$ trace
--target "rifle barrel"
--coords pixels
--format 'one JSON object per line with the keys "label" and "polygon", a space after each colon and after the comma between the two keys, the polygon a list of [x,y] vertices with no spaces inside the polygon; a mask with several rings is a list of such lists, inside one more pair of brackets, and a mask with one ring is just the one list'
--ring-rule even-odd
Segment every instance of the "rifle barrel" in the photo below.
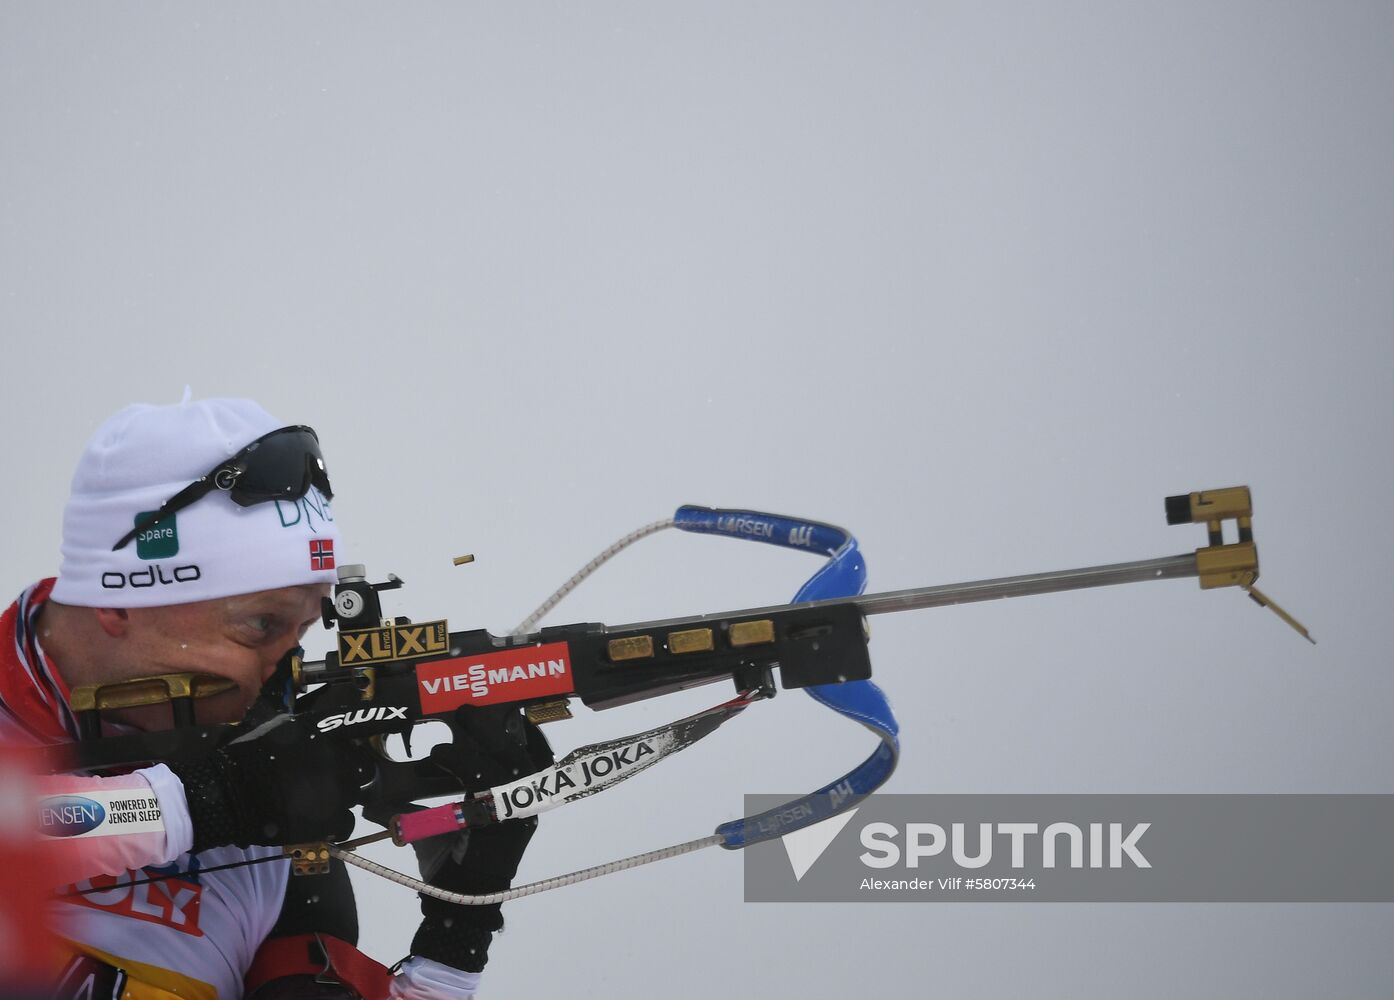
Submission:
{"label": "rifle barrel", "polygon": [[[668,628],[730,618],[768,615],[792,609],[853,603],[865,615],[880,614],[1161,579],[1172,579],[1199,576],[1196,554],[1191,553],[1154,559],[910,589],[865,595],[854,598],[837,598],[791,605],[780,605],[611,626],[604,629],[609,634]],[[317,683],[329,672],[324,661],[312,661],[301,665],[304,682]],[[540,641],[539,634],[509,639],[509,644],[524,645]]]}
{"label": "rifle barrel", "polygon": [[1199,576],[1195,553],[1171,557],[954,584],[909,589],[862,596],[854,600],[865,614],[879,614],[1004,598],[1024,596],[1161,579],[1192,577]]}
{"label": "rifle barrel", "polygon": [[805,608],[852,603],[865,615],[888,613],[967,603],[1153,580],[1198,577],[1199,573],[1195,552],[1171,557],[1025,575],[870,594],[852,598],[834,598],[791,605],[779,605],[613,626],[609,631],[629,631],[670,627],[709,620],[766,615],[796,607]]}

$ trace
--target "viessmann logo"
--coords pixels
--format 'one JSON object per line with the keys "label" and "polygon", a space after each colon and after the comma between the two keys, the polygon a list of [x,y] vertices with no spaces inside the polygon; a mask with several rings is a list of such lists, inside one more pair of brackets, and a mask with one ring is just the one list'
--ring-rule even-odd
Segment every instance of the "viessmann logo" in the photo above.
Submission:
{"label": "viessmann logo", "polygon": [[429,713],[445,711],[467,704],[480,705],[543,697],[568,693],[574,690],[568,645],[560,642],[434,662],[417,667],[417,674],[423,711]]}

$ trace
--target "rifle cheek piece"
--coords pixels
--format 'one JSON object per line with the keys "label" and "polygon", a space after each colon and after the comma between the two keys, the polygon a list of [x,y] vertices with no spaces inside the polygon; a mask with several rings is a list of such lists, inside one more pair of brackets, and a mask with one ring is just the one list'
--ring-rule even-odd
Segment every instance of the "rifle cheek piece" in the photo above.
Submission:
{"label": "rifle cheek piece", "polygon": [[101,735],[102,712],[112,710],[168,703],[171,707],[173,726],[179,729],[196,725],[194,701],[237,688],[236,682],[220,676],[187,672],[181,672],[78,687],[70,691],[70,706],[77,718],[80,740],[96,739]]}

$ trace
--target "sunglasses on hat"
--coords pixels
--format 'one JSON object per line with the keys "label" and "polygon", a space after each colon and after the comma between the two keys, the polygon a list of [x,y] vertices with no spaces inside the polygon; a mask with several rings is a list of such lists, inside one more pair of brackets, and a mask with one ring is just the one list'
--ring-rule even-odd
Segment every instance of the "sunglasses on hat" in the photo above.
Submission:
{"label": "sunglasses on hat", "polygon": [[158,510],[139,518],[134,527],[113,546],[113,552],[122,549],[140,534],[216,489],[226,492],[232,501],[243,507],[278,500],[297,500],[305,496],[313,485],[327,499],[332,499],[333,495],[316,433],[309,426],[297,425],[280,428],[260,437],[165,501]]}

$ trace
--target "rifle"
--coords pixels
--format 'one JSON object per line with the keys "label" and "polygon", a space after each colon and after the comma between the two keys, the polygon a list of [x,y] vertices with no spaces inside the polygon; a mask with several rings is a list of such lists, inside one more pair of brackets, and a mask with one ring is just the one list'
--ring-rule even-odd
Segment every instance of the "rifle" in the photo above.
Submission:
{"label": "rifle", "polygon": [[[1308,631],[1253,586],[1259,574],[1249,489],[1234,487],[1166,498],[1168,524],[1206,523],[1210,545],[1180,556],[868,595],[819,597],[830,590],[860,589],[865,576],[854,538],[832,525],[752,511],[681,507],[671,524],[687,530],[746,538],[826,554],[831,560],[791,604],[612,626],[583,622],[500,636],[483,629],[450,632],[447,620],[420,622],[382,617],[380,593],[403,586],[395,575],[373,584],[362,565],[343,565],[332,598],[324,599],[323,623],[337,629],[336,646],[321,662],[286,661],[284,712],[310,720],[326,738],[365,742],[376,750],[376,775],[363,791],[364,814],[389,829],[341,849],[389,836],[400,845],[445,832],[525,816],[611,786],[700,739],[755,700],[773,697],[778,687],[810,690],[836,708],[836,689],[880,691],[862,683],[871,677],[867,615],[1150,580],[1198,577],[1203,589],[1238,585],[1311,641]],[[418,800],[460,795],[461,783],[426,759],[390,760],[382,744],[387,735],[400,735],[410,755],[411,729],[424,721],[444,721],[459,742],[473,726],[505,714],[544,724],[571,718],[570,701],[601,710],[720,681],[734,682],[737,698],[663,728],[574,751],[540,780],[534,775],[445,806],[420,810]],[[75,690],[71,701],[83,737],[63,769],[88,772],[160,761],[183,761],[206,754],[239,734],[237,725],[199,726],[193,701],[231,685],[205,675],[177,674]],[[766,814],[717,828],[723,846],[738,847],[805,826],[848,808],[886,780],[895,764],[895,722],[882,698],[886,721],[876,722],[876,705],[846,711],[882,736],[884,745],[856,771],[803,799],[818,806],[798,818]],[[99,738],[103,710],[169,701],[175,726],[167,731]],[[302,845],[290,851],[300,874],[325,869],[330,845]],[[1226,544],[1221,523],[1236,521],[1239,540]]]}

